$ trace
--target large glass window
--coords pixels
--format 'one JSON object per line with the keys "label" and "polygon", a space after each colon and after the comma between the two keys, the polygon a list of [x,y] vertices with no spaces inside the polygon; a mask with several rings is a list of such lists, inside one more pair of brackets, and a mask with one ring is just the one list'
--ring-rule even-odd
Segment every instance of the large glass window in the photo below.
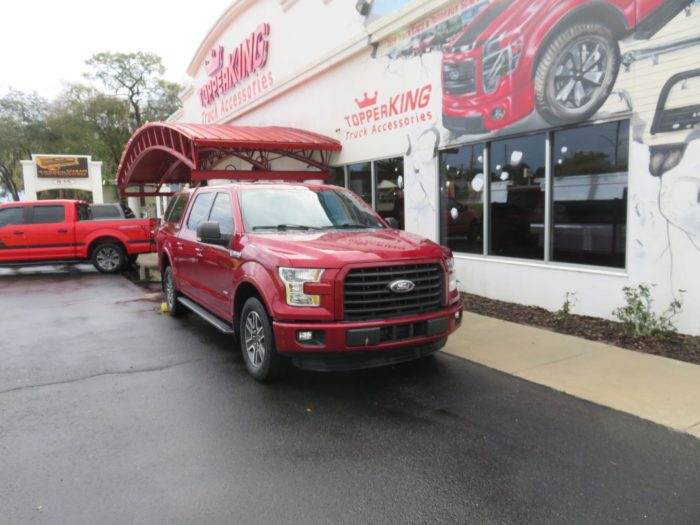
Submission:
{"label": "large glass window", "polygon": [[545,162],[546,134],[532,135],[496,141],[490,144],[489,170],[490,176],[490,240],[489,253],[495,255],[544,260],[544,252]]}
{"label": "large glass window", "polygon": [[392,217],[398,221],[400,229],[404,229],[404,218],[403,171],[403,157],[395,157],[374,162],[375,176],[376,183],[375,194],[376,211],[384,218]]}
{"label": "large glass window", "polygon": [[624,268],[625,262],[628,169],[629,121],[621,121],[558,131],[553,134],[552,163],[554,172],[553,183],[553,213],[552,260],[556,261]]}
{"label": "large glass window", "polygon": [[361,197],[366,202],[371,205],[372,199],[371,166],[369,162],[362,162],[364,163],[353,164],[348,166],[348,185],[349,189]]}
{"label": "large glass window", "polygon": [[345,187],[345,171],[343,166],[338,167],[331,167],[329,171],[329,175],[328,184],[334,185],[342,187]]}
{"label": "large glass window", "polygon": [[483,254],[483,194],[485,182],[484,171],[484,144],[474,144],[442,151],[440,155],[440,243],[458,252]]}

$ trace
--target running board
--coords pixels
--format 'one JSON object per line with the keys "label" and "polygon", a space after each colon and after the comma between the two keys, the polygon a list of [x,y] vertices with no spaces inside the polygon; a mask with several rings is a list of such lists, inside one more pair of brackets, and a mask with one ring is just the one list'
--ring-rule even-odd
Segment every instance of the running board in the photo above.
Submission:
{"label": "running board", "polygon": [[231,325],[211,313],[193,301],[185,297],[178,297],[178,301],[206,321],[221,331],[222,333],[230,335],[235,335],[235,332]]}

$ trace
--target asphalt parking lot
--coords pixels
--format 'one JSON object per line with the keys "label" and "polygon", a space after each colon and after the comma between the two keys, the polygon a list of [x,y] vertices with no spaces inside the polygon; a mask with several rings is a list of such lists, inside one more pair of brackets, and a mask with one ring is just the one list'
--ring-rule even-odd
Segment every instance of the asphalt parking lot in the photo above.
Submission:
{"label": "asphalt parking lot", "polygon": [[160,313],[160,298],[120,276],[99,275],[86,266],[25,271],[0,270],[0,523],[8,523],[253,523],[629,523],[700,524],[700,440],[447,355],[396,367],[344,374],[293,373],[284,380],[267,386],[251,380],[233,343],[193,315],[176,320]]}

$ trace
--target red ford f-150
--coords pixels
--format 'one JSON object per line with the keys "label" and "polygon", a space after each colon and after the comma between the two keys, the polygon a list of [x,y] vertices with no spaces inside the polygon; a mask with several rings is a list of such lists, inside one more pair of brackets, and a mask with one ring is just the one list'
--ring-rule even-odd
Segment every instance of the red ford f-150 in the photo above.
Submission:
{"label": "red ford f-150", "polygon": [[89,203],[75,200],[43,200],[7,203],[0,205],[0,265],[19,264],[91,261],[97,270],[104,273],[118,272],[129,262],[134,262],[140,253],[154,251],[154,237],[157,224],[155,219],[143,219],[92,220]]}
{"label": "red ford f-150", "polygon": [[237,334],[247,369],[254,378],[262,381],[279,374],[290,360],[297,367],[316,370],[338,370],[369,367],[406,361],[438,352],[461,322],[462,308],[450,250],[424,238],[392,228],[357,196],[346,189],[333,186],[297,183],[240,183],[203,187],[173,196],[157,234],[159,262],[163,277],[163,289],[170,315],[178,315],[187,307],[226,333]]}

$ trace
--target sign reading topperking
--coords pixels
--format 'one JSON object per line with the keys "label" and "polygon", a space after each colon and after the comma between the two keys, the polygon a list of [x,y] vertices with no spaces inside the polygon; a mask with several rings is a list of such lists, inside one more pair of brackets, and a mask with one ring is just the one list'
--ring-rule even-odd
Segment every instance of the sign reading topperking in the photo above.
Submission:
{"label": "sign reading topperking", "polygon": [[35,158],[37,169],[37,176],[43,178],[86,178],[89,176],[88,167],[88,161],[87,157],[49,156],[36,156]]}

